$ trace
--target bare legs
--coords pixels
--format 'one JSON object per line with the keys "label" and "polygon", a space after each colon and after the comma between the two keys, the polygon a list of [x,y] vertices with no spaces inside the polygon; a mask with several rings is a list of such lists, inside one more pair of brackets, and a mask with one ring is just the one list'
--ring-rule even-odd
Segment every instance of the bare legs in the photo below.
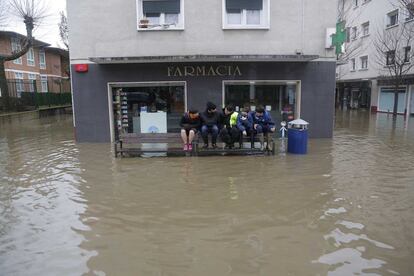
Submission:
{"label": "bare legs", "polygon": [[181,138],[184,144],[192,144],[193,139],[194,141],[195,136],[195,132],[194,130],[190,130],[189,133],[188,137],[185,129],[182,129],[181,132]]}

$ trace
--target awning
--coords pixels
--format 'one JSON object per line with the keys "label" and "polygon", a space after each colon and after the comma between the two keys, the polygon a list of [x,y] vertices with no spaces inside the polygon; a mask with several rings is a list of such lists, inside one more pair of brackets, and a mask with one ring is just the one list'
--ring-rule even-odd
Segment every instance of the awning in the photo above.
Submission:
{"label": "awning", "polygon": [[124,57],[90,57],[89,60],[95,63],[102,64],[136,63],[145,63],[182,62],[308,62],[319,58],[319,55],[180,55],[178,56],[146,56]]}

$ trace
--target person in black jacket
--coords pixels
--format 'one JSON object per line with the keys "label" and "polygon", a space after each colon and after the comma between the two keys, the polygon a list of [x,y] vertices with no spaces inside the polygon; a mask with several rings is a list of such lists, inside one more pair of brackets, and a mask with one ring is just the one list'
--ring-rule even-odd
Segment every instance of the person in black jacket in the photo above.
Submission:
{"label": "person in black jacket", "polygon": [[200,128],[201,126],[201,119],[199,115],[198,110],[194,109],[190,109],[189,111],[185,113],[181,119],[180,124],[181,128],[182,126],[181,133],[181,137],[183,141],[184,144],[183,149],[185,151],[191,151],[192,149],[192,142],[196,134]]}
{"label": "person in black jacket", "polygon": [[240,133],[239,129],[237,127],[238,116],[239,114],[235,110],[233,105],[229,104],[224,108],[223,113],[221,119],[221,128],[222,126],[220,133],[221,140],[225,143],[227,148],[233,148],[236,141],[239,141]]}
{"label": "person in black jacket", "polygon": [[208,148],[208,134],[211,134],[212,146],[214,148],[216,148],[217,137],[219,132],[219,126],[221,118],[220,114],[219,113],[216,109],[216,105],[210,102],[207,103],[206,111],[205,111],[200,115],[202,124],[201,130],[201,134],[204,142],[204,144],[203,148]]}

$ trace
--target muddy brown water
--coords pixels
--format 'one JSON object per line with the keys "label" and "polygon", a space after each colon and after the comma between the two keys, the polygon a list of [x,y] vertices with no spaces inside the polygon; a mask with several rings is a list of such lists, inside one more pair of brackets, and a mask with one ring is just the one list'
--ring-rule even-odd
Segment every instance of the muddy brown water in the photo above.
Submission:
{"label": "muddy brown water", "polygon": [[372,115],[365,112],[337,112],[334,139],[310,140],[309,154],[305,156],[279,155],[271,157],[132,158],[115,159],[108,144],[78,144],[74,143],[71,116],[65,115],[26,121],[0,122],[0,275],[414,275],[414,117],[407,121],[384,114]]}

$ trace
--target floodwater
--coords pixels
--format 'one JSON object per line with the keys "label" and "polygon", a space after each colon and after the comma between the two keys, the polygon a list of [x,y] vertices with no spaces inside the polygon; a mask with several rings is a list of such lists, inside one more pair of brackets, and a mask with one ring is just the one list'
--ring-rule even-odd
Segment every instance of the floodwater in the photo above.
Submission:
{"label": "floodwater", "polygon": [[366,112],[337,112],[334,139],[310,140],[308,156],[287,155],[243,157],[134,158],[114,159],[110,144],[78,144],[74,143],[71,116],[66,115],[9,123],[1,121],[0,129],[0,275],[414,275],[414,117],[407,121],[384,114],[372,115]]}

